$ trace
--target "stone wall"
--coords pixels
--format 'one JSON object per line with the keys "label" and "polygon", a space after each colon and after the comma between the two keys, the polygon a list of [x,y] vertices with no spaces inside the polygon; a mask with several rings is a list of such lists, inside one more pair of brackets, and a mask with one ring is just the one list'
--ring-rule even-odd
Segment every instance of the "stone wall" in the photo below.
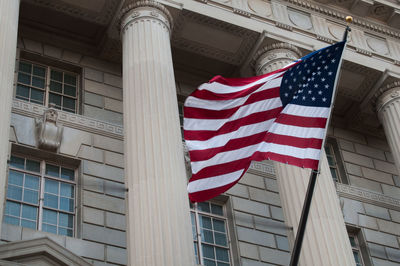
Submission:
{"label": "stone wall", "polygon": [[[122,83],[120,66],[93,58],[26,39],[19,39],[18,47],[21,53],[34,54],[38,59],[43,58],[44,62],[61,62],[81,69],[81,116],[60,111],[58,123],[64,127],[61,145],[56,153],[60,158],[71,159],[79,163],[76,190],[76,238],[67,237],[4,224],[1,239],[5,242],[38,238],[42,236],[47,236],[69,250],[82,257],[95,265],[127,265],[126,252],[125,197],[122,122]],[[45,107],[14,99],[11,122],[10,139],[13,147],[21,147],[32,150],[39,158],[46,152],[37,149],[37,141],[35,135],[35,119],[42,117]]]}

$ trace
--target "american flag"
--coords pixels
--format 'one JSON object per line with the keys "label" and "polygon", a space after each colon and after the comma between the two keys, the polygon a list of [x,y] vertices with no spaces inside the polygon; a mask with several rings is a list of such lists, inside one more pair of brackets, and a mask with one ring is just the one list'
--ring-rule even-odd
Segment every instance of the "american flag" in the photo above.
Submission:
{"label": "american flag", "polygon": [[326,126],[330,111],[335,82],[344,46],[344,41],[311,53],[286,67],[264,75],[247,78],[224,78],[220,76],[215,77],[207,83],[203,84],[186,99],[184,106],[184,136],[191,160],[192,176],[188,185],[189,198],[193,202],[205,201],[224,192],[238,182],[250,165],[251,161],[272,160],[306,168],[318,169],[321,148],[326,131]]}

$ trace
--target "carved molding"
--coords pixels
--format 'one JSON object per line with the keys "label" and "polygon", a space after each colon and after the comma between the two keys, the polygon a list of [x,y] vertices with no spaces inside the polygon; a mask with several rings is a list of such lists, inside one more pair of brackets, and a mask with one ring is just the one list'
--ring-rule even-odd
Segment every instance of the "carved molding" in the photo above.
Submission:
{"label": "carved molding", "polygon": [[[299,0],[284,0],[287,2],[306,9],[311,10],[318,13],[323,14],[332,18],[339,19],[344,25],[345,18],[349,13],[345,13],[313,3],[309,1]],[[393,37],[400,38],[400,32],[394,31],[388,27],[383,26],[380,24],[371,22],[371,20],[358,18],[356,16],[353,20],[352,24],[360,27],[387,35]]]}
{"label": "carved molding", "polygon": [[393,198],[382,194],[370,191],[344,184],[336,183],[336,189],[339,196],[359,201],[390,209],[395,210],[400,210],[400,199]]}
{"label": "carved molding", "polygon": [[293,45],[286,43],[276,43],[271,45],[265,46],[257,51],[255,55],[253,56],[253,60],[251,64],[256,74],[259,75],[267,73],[283,67],[288,64],[301,57],[301,52],[298,48]]}
{"label": "carved molding", "polygon": [[268,161],[260,162],[253,161],[250,166],[248,170],[249,173],[251,173],[265,176],[270,177],[276,178],[276,175],[274,167],[272,163],[272,161]]}
{"label": "carved molding", "polygon": [[144,18],[149,19],[156,20],[161,23],[167,28],[170,33],[172,32],[173,19],[169,11],[161,4],[157,2],[153,1],[149,1],[145,0],[146,1],[139,1],[127,4],[120,12],[119,16],[121,24],[121,34],[126,30],[126,27],[130,25],[136,21]]}
{"label": "carved molding", "polygon": [[[103,135],[117,139],[123,140],[123,127],[115,125],[80,115],[66,112],[62,111],[58,111],[58,121],[65,126],[89,132],[95,134]],[[43,106],[16,99],[13,99],[12,112],[18,114],[26,116],[31,117],[37,118],[42,116],[47,108]]]}

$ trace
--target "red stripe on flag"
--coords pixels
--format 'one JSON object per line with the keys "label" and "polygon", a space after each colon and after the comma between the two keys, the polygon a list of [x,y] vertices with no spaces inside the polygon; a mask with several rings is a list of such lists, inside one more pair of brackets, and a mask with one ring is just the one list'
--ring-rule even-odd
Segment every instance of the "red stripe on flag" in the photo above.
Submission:
{"label": "red stripe on flag", "polygon": [[254,93],[241,105],[233,108],[221,110],[215,110],[205,109],[193,107],[184,107],[184,118],[213,119],[221,119],[228,118],[233,115],[236,111],[242,107],[253,103],[262,101],[274,98],[280,97],[278,86],[277,88],[274,88]]}
{"label": "red stripe on flag", "polygon": [[269,120],[274,118],[282,111],[282,107],[269,110],[252,114],[248,116],[232,121],[225,123],[221,128],[216,131],[200,130],[184,130],[184,138],[187,140],[198,140],[200,141],[207,140],[213,137],[235,131],[239,129],[240,127],[252,124],[254,124]]}
{"label": "red stripe on flag", "polygon": [[327,122],[327,118],[315,117],[307,117],[294,115],[284,114],[280,114],[275,121],[276,123],[294,126],[303,127],[324,128],[325,128],[326,122]]}
{"label": "red stripe on flag", "polygon": [[265,154],[266,158],[272,160],[284,163],[301,167],[306,168],[310,168],[316,170],[318,170],[318,165],[319,161],[318,160],[308,159],[302,159],[295,157],[269,152]]}

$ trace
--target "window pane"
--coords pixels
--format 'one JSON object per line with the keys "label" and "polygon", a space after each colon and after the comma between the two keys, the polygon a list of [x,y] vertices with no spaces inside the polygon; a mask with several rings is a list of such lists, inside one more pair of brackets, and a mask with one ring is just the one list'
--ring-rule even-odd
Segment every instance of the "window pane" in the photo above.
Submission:
{"label": "window pane", "polygon": [[73,111],[74,113],[75,109],[75,100],[64,96],[63,99],[63,110],[69,111]]}
{"label": "window pane", "polygon": [[74,180],[74,170],[69,169],[65,168],[62,167],[61,170],[61,178],[63,179],[70,180]]}
{"label": "window pane", "polygon": [[21,201],[22,199],[22,189],[21,187],[17,187],[12,185],[9,185],[7,191],[7,198],[8,198]]}
{"label": "window pane", "polygon": [[33,228],[31,229],[36,229],[36,222],[28,220],[22,219],[21,220],[21,226],[24,227]]}
{"label": "window pane", "polygon": [[12,217],[5,215],[4,220],[5,223],[10,224],[17,225],[18,227],[19,223],[19,218]]}
{"label": "window pane", "polygon": [[32,77],[32,86],[33,86],[44,89],[45,87],[45,80],[43,78],[37,77]]}
{"label": "window pane", "polygon": [[52,225],[57,225],[57,212],[55,211],[44,209],[43,210],[43,223],[54,224]]}
{"label": "window pane", "polygon": [[59,182],[57,181],[51,180],[46,178],[45,181],[45,192],[56,194],[58,195],[59,193]]}
{"label": "window pane", "polygon": [[335,166],[336,164],[333,157],[329,156],[327,156],[327,161],[328,159],[329,166]]}
{"label": "window pane", "polygon": [[355,240],[356,239],[352,236],[349,236],[349,238],[351,245],[353,248],[357,246]]}
{"label": "window pane", "polygon": [[44,91],[39,90],[35,89],[32,88],[31,91],[31,102],[41,104],[43,104],[44,95]]}
{"label": "window pane", "polygon": [[198,203],[198,208],[201,212],[202,211],[210,213],[210,207],[208,202],[202,202]]}
{"label": "window pane", "polygon": [[196,224],[195,218],[195,214],[191,212],[191,217],[192,231],[192,235],[194,240],[197,240]]}
{"label": "window pane", "polygon": [[58,233],[60,235],[73,236],[73,231],[71,229],[59,228],[57,229],[59,230]]}
{"label": "window pane", "polygon": [[357,265],[361,265],[361,262],[360,257],[358,251],[353,251],[353,256],[354,254],[355,261]]}
{"label": "window pane", "polygon": [[50,91],[59,92],[57,93],[62,93],[62,83],[54,82],[56,81],[51,81],[50,84]]}
{"label": "window pane", "polygon": [[64,82],[71,85],[76,85],[76,76],[71,75],[67,74],[64,74]]}
{"label": "window pane", "polygon": [[22,98],[23,99],[29,99],[29,87],[18,84],[17,86],[16,93],[16,97],[20,99]]}
{"label": "window pane", "polygon": [[214,244],[213,232],[209,230],[206,230],[202,229],[201,232],[201,237],[202,241],[209,243]]}
{"label": "window pane", "polygon": [[58,225],[64,227],[73,228],[73,215],[61,213],[59,213],[59,221]]}
{"label": "window pane", "polygon": [[37,76],[44,77],[45,77],[45,68],[37,66],[34,66],[33,69],[33,74]]}
{"label": "window pane", "polygon": [[334,181],[338,182],[338,180],[337,173],[335,168],[330,168],[331,174]]}
{"label": "window pane", "polygon": [[223,214],[223,210],[222,206],[214,204],[211,204],[211,211],[213,214],[220,215],[222,216]]}
{"label": "window pane", "polygon": [[11,170],[9,172],[8,184],[10,184],[17,185],[22,187],[23,185],[23,174],[19,172]]}
{"label": "window pane", "polygon": [[69,184],[63,183],[61,183],[60,195],[66,197],[73,198],[74,196],[74,186]]}
{"label": "window pane", "polygon": [[25,182],[24,187],[26,188],[30,188],[35,190],[39,190],[39,177],[26,174],[25,177]]}
{"label": "window pane", "polygon": [[213,219],[213,227],[215,231],[224,232],[225,232],[225,222],[222,220]]}
{"label": "window pane", "polygon": [[46,175],[52,176],[55,177],[59,177],[59,167],[54,165],[46,164]]}
{"label": "window pane", "polygon": [[19,67],[19,71],[22,71],[27,73],[31,73],[32,65],[28,63],[22,62],[20,62]]}
{"label": "window pane", "polygon": [[60,95],[56,95],[51,93],[49,95],[49,104],[54,104],[58,107],[62,106],[61,105],[61,97]]}
{"label": "window pane", "polygon": [[40,172],[40,163],[38,162],[27,159],[26,162],[26,170],[36,172]]}
{"label": "window pane", "polygon": [[58,196],[53,195],[45,193],[44,198],[44,205],[47,207],[58,209]]}
{"label": "window pane", "polygon": [[200,216],[200,227],[210,229],[212,229],[211,222],[211,218],[204,216]]}
{"label": "window pane", "polygon": [[216,256],[217,260],[227,262],[229,262],[229,254],[227,249],[220,248],[216,247],[215,250],[216,248]]}
{"label": "window pane", "polygon": [[76,87],[68,85],[64,85],[64,94],[71,96],[75,96],[74,97],[76,96]]}
{"label": "window pane", "polygon": [[227,246],[227,238],[226,234],[218,233],[215,232],[214,234],[215,236],[215,244],[223,246]]}
{"label": "window pane", "polygon": [[229,266],[229,264],[220,262],[219,263],[218,261],[217,266]]}
{"label": "window pane", "polygon": [[10,160],[10,164],[13,168],[14,167],[21,169],[24,169],[24,158],[17,157],[13,156],[11,156]]}
{"label": "window pane", "polygon": [[37,218],[37,207],[33,207],[28,205],[23,204],[22,207],[22,218],[25,218],[31,220],[36,220]]}
{"label": "window pane", "polygon": [[42,228],[43,231],[52,233],[57,234],[57,228],[56,226],[48,225],[49,224],[44,224],[43,223]]}
{"label": "window pane", "polygon": [[60,209],[66,211],[73,212],[74,210],[74,200],[72,199],[61,197],[60,198]]}
{"label": "window pane", "polygon": [[51,79],[54,80],[62,82],[62,72],[57,71],[53,70],[51,70]]}
{"label": "window pane", "polygon": [[25,189],[23,195],[24,193],[23,200],[25,202],[26,202],[34,204],[38,204],[38,191],[27,189]]}
{"label": "window pane", "polygon": [[20,216],[21,204],[9,201],[6,201],[6,203],[5,214],[6,214],[19,217]]}
{"label": "window pane", "polygon": [[197,243],[192,243],[194,244],[195,258],[196,263],[199,264],[198,252],[198,248]]}
{"label": "window pane", "polygon": [[22,73],[18,73],[18,82],[24,84],[29,85],[31,84],[30,81],[31,76],[27,74]]}
{"label": "window pane", "polygon": [[204,259],[204,265],[207,266],[215,266],[216,265],[215,261],[210,260],[206,259]]}
{"label": "window pane", "polygon": [[213,246],[207,245],[206,244],[202,244],[202,247],[203,255],[206,259],[207,258],[215,259],[214,252],[214,250]]}

